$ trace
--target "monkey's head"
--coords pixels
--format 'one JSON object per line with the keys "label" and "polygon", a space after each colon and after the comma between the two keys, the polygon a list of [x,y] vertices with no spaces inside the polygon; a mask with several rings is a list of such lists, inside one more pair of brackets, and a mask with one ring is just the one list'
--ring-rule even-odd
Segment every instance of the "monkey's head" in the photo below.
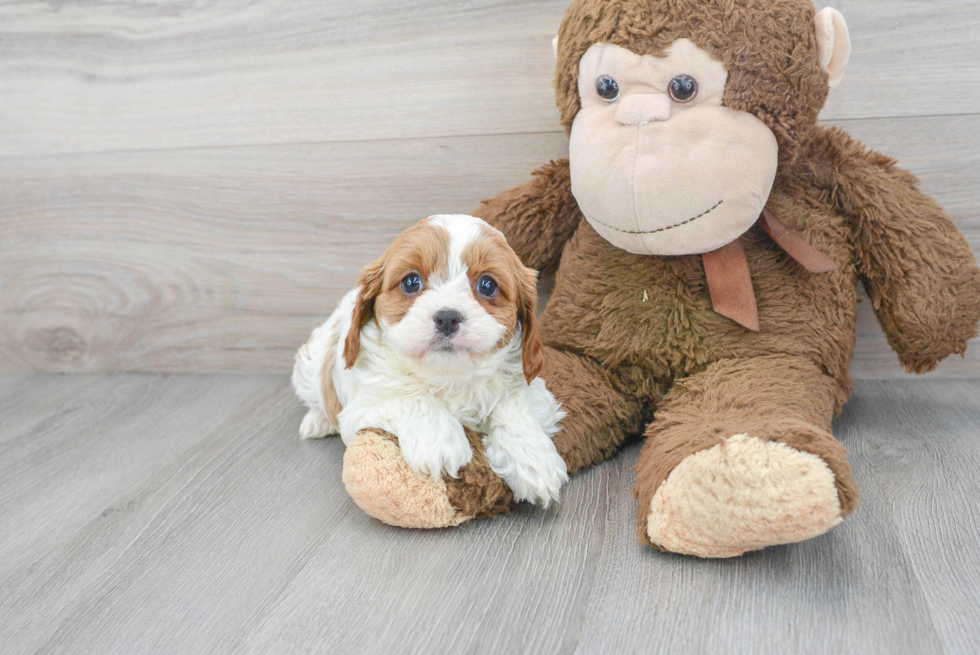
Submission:
{"label": "monkey's head", "polygon": [[598,233],[615,246],[637,254],[670,255],[706,253],[733,241],[755,223],[767,200],[779,167],[791,164],[813,130],[829,90],[842,76],[850,50],[846,25],[837,10],[826,9],[817,14],[810,0],[574,0],[562,23],[555,45],[558,62],[555,88],[564,126],[569,130],[572,191],[583,214]]}

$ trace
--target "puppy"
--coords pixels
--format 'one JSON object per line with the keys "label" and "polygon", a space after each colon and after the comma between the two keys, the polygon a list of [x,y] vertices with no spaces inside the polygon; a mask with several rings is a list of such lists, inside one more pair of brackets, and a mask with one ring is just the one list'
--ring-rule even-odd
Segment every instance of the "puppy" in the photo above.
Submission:
{"label": "puppy", "polygon": [[463,426],[482,434],[490,465],[514,492],[515,498],[547,506],[558,499],[560,487],[567,479],[566,466],[551,440],[564,413],[538,374],[542,364],[543,348],[536,318],[536,273],[524,267],[501,233],[476,217],[438,214],[420,222],[399,236],[379,259],[364,269],[357,287],[345,296],[336,310],[297,353],[292,380],[297,395],[310,408],[299,429],[302,438],[317,438],[338,432],[348,446],[363,428],[380,428],[397,436],[406,463],[417,473],[437,478],[444,473],[454,477],[473,456]]}

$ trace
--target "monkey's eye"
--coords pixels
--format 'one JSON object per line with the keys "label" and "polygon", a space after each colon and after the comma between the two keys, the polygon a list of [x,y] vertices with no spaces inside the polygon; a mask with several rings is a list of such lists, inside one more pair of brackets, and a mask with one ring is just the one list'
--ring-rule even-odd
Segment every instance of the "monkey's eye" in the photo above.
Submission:
{"label": "monkey's eye", "polygon": [[490,276],[484,275],[479,280],[477,284],[477,289],[480,294],[481,295],[487,298],[492,298],[496,296],[498,292],[498,285]]}
{"label": "monkey's eye", "polygon": [[603,75],[598,78],[596,82],[596,89],[599,96],[604,100],[608,102],[613,102],[618,99],[620,92],[619,86],[615,79],[607,75]]}
{"label": "monkey's eye", "polygon": [[415,273],[410,273],[403,278],[400,285],[403,292],[407,295],[413,295],[419,292],[423,286],[421,276]]}
{"label": "monkey's eye", "polygon": [[675,77],[671,80],[668,86],[668,93],[673,100],[683,103],[688,102],[696,97],[698,90],[698,84],[695,78],[689,75],[683,74]]}

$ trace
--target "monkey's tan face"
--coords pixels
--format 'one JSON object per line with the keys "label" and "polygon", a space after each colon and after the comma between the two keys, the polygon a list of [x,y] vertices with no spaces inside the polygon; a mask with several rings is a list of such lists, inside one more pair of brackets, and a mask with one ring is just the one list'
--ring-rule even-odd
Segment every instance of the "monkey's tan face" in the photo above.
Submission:
{"label": "monkey's tan face", "polygon": [[600,43],[591,46],[579,63],[579,92],[582,106],[573,123],[570,142],[571,189],[581,210],[593,228],[613,245],[635,254],[678,255],[709,252],[735,240],[757,220],[768,198],[777,168],[778,145],[772,131],[755,116],[721,106],[727,75],[723,65],[685,38],[672,43],[667,57],[641,56],[615,45]]}

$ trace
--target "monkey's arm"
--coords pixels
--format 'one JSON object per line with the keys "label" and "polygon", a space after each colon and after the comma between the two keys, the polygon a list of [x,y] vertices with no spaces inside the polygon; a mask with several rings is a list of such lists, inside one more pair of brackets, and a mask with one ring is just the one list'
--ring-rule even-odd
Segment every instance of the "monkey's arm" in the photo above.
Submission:
{"label": "monkey's arm", "polygon": [[853,221],[858,269],[879,320],[891,345],[907,371],[921,373],[931,370],[947,355],[965,353],[968,340],[978,335],[977,325],[980,320],[980,272],[967,240],[940,206],[917,188],[918,180],[913,174],[896,167],[894,160],[854,142],[842,132],[836,132],[835,141],[842,141],[837,160],[837,203]]}
{"label": "monkey's arm", "polygon": [[502,193],[493,199],[485,200],[475,214],[503,232],[508,241],[525,265],[543,272],[550,272],[557,267],[563,247],[572,236],[580,221],[581,215],[576,202],[572,196],[568,160],[557,160],[536,170],[533,179],[521,186]]}

